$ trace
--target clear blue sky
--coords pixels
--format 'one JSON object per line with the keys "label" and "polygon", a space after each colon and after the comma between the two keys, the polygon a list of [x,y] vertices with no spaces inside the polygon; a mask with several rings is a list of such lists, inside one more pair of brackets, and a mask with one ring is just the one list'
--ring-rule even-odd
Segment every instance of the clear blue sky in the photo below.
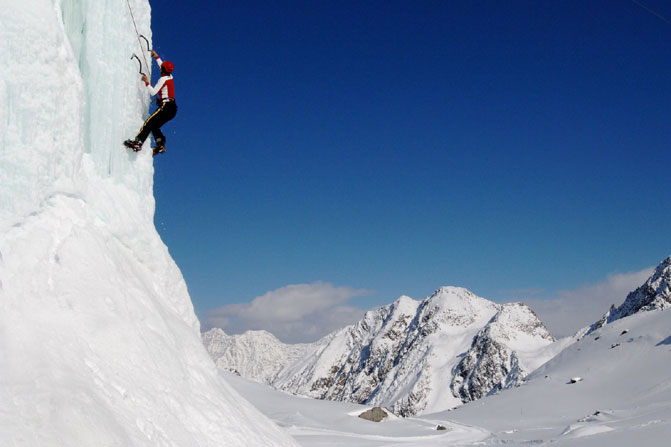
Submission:
{"label": "clear blue sky", "polygon": [[[174,62],[179,115],[164,128],[168,137],[168,154],[155,159],[156,225],[185,277],[198,313],[228,304],[244,302],[282,286],[319,281],[374,291],[349,303],[366,309],[389,302],[403,293],[420,299],[442,285],[463,286],[486,298],[501,301],[517,298],[515,289],[537,289],[549,297],[556,290],[598,281],[610,273],[636,270],[656,264],[671,252],[671,204],[671,26],[628,0],[556,1],[517,0],[369,1],[231,1],[186,3],[173,0],[152,1],[154,45],[161,56]],[[649,0],[645,3],[671,18],[671,3]]]}

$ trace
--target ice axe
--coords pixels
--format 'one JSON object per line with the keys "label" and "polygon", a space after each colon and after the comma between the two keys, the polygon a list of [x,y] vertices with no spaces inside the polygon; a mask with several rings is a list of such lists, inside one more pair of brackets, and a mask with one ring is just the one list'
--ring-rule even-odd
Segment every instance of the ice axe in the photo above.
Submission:
{"label": "ice axe", "polygon": [[[142,71],[142,62],[140,58],[134,53],[131,57],[131,61],[134,57],[138,61],[139,65],[139,73],[143,75],[147,75]],[[147,51],[150,52],[152,51],[148,40],[145,36],[140,34],[141,35],[138,35],[139,39],[143,39],[146,43],[147,47]]]}
{"label": "ice axe", "polygon": [[150,52],[152,51],[150,47],[149,41],[148,40],[145,36],[140,34],[139,37],[140,38],[145,40],[147,47],[147,51]]}
{"label": "ice axe", "polygon": [[142,75],[146,76],[146,75],[142,70],[142,63],[139,57],[134,53],[133,54],[130,59],[132,59],[136,58],[139,64],[139,73]]}

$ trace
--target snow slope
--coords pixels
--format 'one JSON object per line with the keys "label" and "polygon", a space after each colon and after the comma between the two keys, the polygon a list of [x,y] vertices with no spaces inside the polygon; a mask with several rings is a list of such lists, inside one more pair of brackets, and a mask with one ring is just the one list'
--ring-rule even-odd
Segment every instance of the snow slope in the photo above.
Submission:
{"label": "snow slope", "polygon": [[[221,376],[266,415],[288,430],[303,447],[339,447],[343,446],[358,447],[391,447],[395,446],[414,447],[436,447],[450,445],[469,445],[488,438],[490,434],[487,430],[461,424],[452,423],[445,419],[401,418],[391,415],[380,423],[370,422],[357,416],[372,407],[353,403],[319,400],[291,395],[222,371]],[[441,424],[446,430],[436,430]]]}
{"label": "snow slope", "polygon": [[[671,314],[669,310],[638,313],[607,325],[567,348],[528,377],[524,385],[461,407],[451,412],[430,416],[481,426],[492,432],[491,444],[522,445],[551,441],[553,445],[580,446],[665,446],[671,435]],[[570,383],[572,378],[581,378],[577,383]]]}
{"label": "snow slope", "polygon": [[[150,152],[128,153],[119,143],[137,131],[150,100],[129,57],[140,50],[125,2],[61,0],[0,0],[0,238],[0,444],[15,446],[215,446],[226,445],[290,446],[296,443],[217,377],[215,366],[201,345],[198,323],[183,278],[154,228],[153,167]],[[147,0],[131,0],[140,31],[150,38],[150,9]]]}

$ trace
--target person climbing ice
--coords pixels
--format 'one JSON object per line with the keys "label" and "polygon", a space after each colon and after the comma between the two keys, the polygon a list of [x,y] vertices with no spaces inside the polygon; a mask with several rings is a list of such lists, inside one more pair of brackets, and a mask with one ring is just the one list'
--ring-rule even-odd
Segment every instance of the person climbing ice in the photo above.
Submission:
{"label": "person climbing ice", "polygon": [[174,64],[169,61],[163,61],[153,49],[151,53],[160,67],[161,76],[156,85],[152,87],[146,75],[142,73],[142,79],[148,88],[151,95],[159,95],[156,97],[158,108],[144,123],[136,137],[125,141],[123,145],[137,152],[141,150],[143,144],[150,132],[153,133],[155,145],[153,149],[153,155],[157,155],[166,151],[166,139],[160,128],[176,116],[177,110],[177,106],[175,100],[174,83],[172,73],[174,69]]}

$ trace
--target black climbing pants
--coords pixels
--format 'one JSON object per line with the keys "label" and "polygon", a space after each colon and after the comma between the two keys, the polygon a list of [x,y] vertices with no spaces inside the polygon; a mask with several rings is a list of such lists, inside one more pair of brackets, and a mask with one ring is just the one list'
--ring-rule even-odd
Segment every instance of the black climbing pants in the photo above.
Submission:
{"label": "black climbing pants", "polygon": [[150,132],[153,134],[155,142],[165,144],[165,137],[160,128],[166,123],[175,117],[177,112],[177,104],[173,101],[169,101],[163,103],[144,123],[137,136],[136,137],[142,144],[146,139]]}

